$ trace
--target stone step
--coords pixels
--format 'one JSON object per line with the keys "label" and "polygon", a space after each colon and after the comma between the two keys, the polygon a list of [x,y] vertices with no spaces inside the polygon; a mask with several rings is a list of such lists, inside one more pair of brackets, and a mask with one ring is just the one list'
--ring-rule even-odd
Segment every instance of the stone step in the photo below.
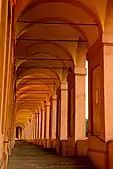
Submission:
{"label": "stone step", "polygon": [[9,159],[8,165],[8,169],[96,169],[87,158],[83,157],[78,157],[74,158],[64,157],[58,156],[55,151],[56,150],[50,150],[52,149],[46,150],[39,146],[28,143],[26,143],[22,141],[17,141],[16,144],[12,154],[10,158]]}

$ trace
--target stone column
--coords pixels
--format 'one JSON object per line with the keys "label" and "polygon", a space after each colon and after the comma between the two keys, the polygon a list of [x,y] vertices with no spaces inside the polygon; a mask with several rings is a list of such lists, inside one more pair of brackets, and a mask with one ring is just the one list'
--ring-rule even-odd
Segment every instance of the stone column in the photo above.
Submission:
{"label": "stone column", "polygon": [[57,124],[56,126],[57,118],[57,96],[55,93],[52,98],[52,108],[51,121],[51,139],[54,140],[56,139],[56,128]]}
{"label": "stone column", "polygon": [[29,130],[28,128],[29,136],[29,140],[30,142],[33,138],[33,130],[32,119],[30,119],[29,124]]}
{"label": "stone column", "polygon": [[30,125],[30,121],[29,121],[26,127],[26,137],[29,141],[30,139],[31,134]]}
{"label": "stone column", "polygon": [[[5,116],[6,118],[6,115],[4,111],[5,106],[6,86],[6,76],[7,68],[8,64],[6,64],[9,56],[7,52],[8,51],[7,44],[7,31],[10,31],[7,29],[8,23],[8,0],[1,0],[0,3],[0,159],[3,159],[3,166],[2,166],[4,169],[7,168],[8,152],[7,136],[5,135],[4,128],[5,125],[4,124],[6,121]],[[3,137],[6,136],[6,138]]]}
{"label": "stone column", "polygon": [[6,84],[5,83],[6,68],[6,64],[5,64],[8,57],[6,54],[7,52],[7,33],[8,29],[7,31],[8,19],[8,0],[4,0],[4,1],[2,0],[0,3],[0,57],[1,55],[0,60],[0,70],[1,74],[0,79],[0,114],[2,121],[2,133],[3,131],[4,113],[4,111],[2,111],[4,107],[4,103],[5,91]]}
{"label": "stone column", "polygon": [[[109,165],[108,164],[108,149],[110,141],[112,144],[113,136],[113,121],[112,123],[113,115],[113,77],[111,73],[112,73],[113,69],[113,48],[112,43],[107,42],[105,44],[101,42],[101,39],[98,39],[94,45],[89,49],[87,54],[88,66],[88,92],[89,108],[88,129],[89,134],[88,137],[88,155],[89,157],[97,167],[98,168],[106,169]],[[111,161],[113,161],[112,158],[111,156]],[[113,165],[112,167],[109,169],[113,168]]]}
{"label": "stone column", "polygon": [[60,122],[60,136],[59,141],[60,141],[57,145],[57,152],[63,154],[61,155],[66,156],[67,152],[66,154],[67,150],[67,145],[68,129],[68,86],[67,81],[66,83],[62,83],[61,86],[61,107]]}
{"label": "stone column", "polygon": [[43,107],[42,112],[42,139],[44,139],[45,126],[45,109]]}
{"label": "stone column", "polygon": [[46,140],[47,144],[46,147],[49,148],[51,147],[51,141],[49,136],[50,132],[50,102],[48,102],[46,106]]}
{"label": "stone column", "polygon": [[31,131],[31,140],[33,140],[33,119],[31,119],[30,127]]}
{"label": "stone column", "polygon": [[49,139],[49,135],[50,125],[50,102],[48,102],[46,106],[47,107],[46,116],[46,139],[48,140]]}
{"label": "stone column", "polygon": [[68,118],[67,120],[68,114],[68,84],[66,83],[63,84],[62,82],[61,87],[61,118],[60,122],[61,120],[60,124],[61,128],[60,126],[60,140],[67,140],[67,126]]}
{"label": "stone column", "polygon": [[25,136],[26,128],[26,127],[23,128],[23,132],[22,139],[25,140]]}
{"label": "stone column", "polygon": [[85,122],[85,118],[86,120],[85,115],[85,82],[86,70],[85,68],[77,67],[75,69],[75,141],[80,140],[84,140],[85,138],[85,126],[86,128]]}
{"label": "stone column", "polygon": [[36,113],[36,132],[35,130],[36,134],[35,132],[36,137],[36,141],[38,138],[38,120],[39,122],[38,117],[38,113]]}
{"label": "stone column", "polygon": [[33,132],[32,136],[33,142],[35,138],[35,117],[33,115],[32,124],[32,134]]}
{"label": "stone column", "polygon": [[27,135],[29,135],[27,137],[29,141],[32,137],[31,128],[31,118],[28,123],[27,131]]}
{"label": "stone column", "polygon": [[41,139],[41,111],[39,111],[39,139]]}
{"label": "stone column", "polygon": [[29,127],[30,123],[29,125],[29,121],[26,126],[25,134],[25,138],[26,140],[30,139],[29,133],[30,135]]}

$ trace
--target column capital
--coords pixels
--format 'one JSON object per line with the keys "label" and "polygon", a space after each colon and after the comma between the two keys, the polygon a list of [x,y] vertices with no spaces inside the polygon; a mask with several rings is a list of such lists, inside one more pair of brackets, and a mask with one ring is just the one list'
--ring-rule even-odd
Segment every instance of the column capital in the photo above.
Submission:
{"label": "column capital", "polygon": [[42,107],[42,112],[45,112],[45,107]]}
{"label": "column capital", "polygon": [[68,83],[67,82],[65,83],[61,83],[61,90],[68,90]]}
{"label": "column capital", "polygon": [[52,100],[57,100],[57,95],[55,93],[52,97]]}
{"label": "column capital", "polygon": [[87,68],[83,67],[75,67],[74,70],[75,75],[82,76],[86,76],[87,74]]}
{"label": "column capital", "polygon": [[49,107],[50,106],[50,102],[47,102],[46,105],[46,107]]}

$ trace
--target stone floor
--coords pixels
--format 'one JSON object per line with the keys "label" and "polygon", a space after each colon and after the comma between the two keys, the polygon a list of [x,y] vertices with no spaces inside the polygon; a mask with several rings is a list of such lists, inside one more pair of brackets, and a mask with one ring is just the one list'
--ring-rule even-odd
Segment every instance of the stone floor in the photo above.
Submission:
{"label": "stone floor", "polygon": [[17,141],[14,149],[12,154],[10,158],[9,157],[8,169],[65,169],[95,169],[95,167],[89,162],[87,158],[77,157],[78,158],[73,158],[63,157],[59,156],[54,153],[51,152],[51,153],[36,145],[35,145],[21,141]]}

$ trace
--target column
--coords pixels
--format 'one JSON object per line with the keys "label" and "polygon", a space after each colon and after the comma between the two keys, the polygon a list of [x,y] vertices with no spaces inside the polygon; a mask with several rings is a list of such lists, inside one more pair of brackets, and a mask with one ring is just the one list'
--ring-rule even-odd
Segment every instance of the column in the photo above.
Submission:
{"label": "column", "polygon": [[42,139],[44,139],[45,126],[45,108],[43,108],[42,111]]}
{"label": "column", "polygon": [[36,117],[34,112],[33,121],[33,140],[37,139],[36,138],[36,134],[35,136],[36,132],[35,129],[36,131]]}
{"label": "column", "polygon": [[67,120],[68,114],[68,84],[66,83],[62,83],[61,86],[61,112],[60,127],[60,140],[67,140],[67,126],[68,118]]}
{"label": "column", "polygon": [[89,131],[88,140],[88,155],[97,167],[98,168],[106,169],[108,166],[108,147],[109,143],[113,138],[113,121],[112,123],[113,116],[113,96],[112,92],[113,86],[113,77],[111,74],[112,70],[113,72],[113,67],[112,63],[113,59],[113,49],[112,45],[107,42],[107,44],[103,44],[100,39],[89,49],[87,54],[88,66],[88,96],[89,108],[88,129],[88,133]]}
{"label": "column", "polygon": [[52,108],[51,121],[51,139],[54,140],[56,139],[56,128],[57,124],[56,126],[57,118],[57,96],[55,93],[52,98]]}
{"label": "column", "polygon": [[85,138],[85,118],[86,120],[85,115],[85,82],[86,70],[85,68],[77,67],[75,69],[75,141],[80,140],[84,140]]}
{"label": "column", "polygon": [[[113,67],[113,43],[111,44],[106,44],[108,43],[104,44],[104,60],[103,58],[104,62],[104,89],[103,87],[104,91],[104,98],[103,102],[104,106],[104,112],[105,128],[105,138],[106,146],[108,146],[108,154],[107,158],[105,159],[107,160],[108,157],[108,159],[110,161],[106,161],[106,162],[107,164],[106,166],[109,164],[109,169],[112,169],[113,167],[113,75],[112,77]],[[101,125],[102,123],[104,121],[101,121]],[[107,168],[108,168],[108,167],[105,167]]]}
{"label": "column", "polygon": [[33,119],[31,119],[30,125],[30,129],[31,133],[30,131],[31,135],[30,139],[32,140],[33,138]]}
{"label": "column", "polygon": [[29,122],[27,125],[26,123],[25,130],[25,139],[28,140],[29,139],[29,135],[28,128]]}
{"label": "column", "polygon": [[41,111],[39,111],[39,139],[41,139]]}
{"label": "column", "polygon": [[38,130],[38,120],[39,122],[38,117],[38,113],[36,113],[36,132],[35,130],[36,134],[35,133],[36,137],[36,141],[37,140],[39,135]]}
{"label": "column", "polygon": [[29,136],[29,140],[30,142],[33,138],[33,132],[32,119],[30,119],[29,122],[29,126],[28,130]]}
{"label": "column", "polygon": [[6,168],[7,168],[7,160],[8,158],[7,145],[4,141],[3,143],[4,138],[3,133],[4,115],[4,111],[3,110],[5,101],[4,97],[5,99],[5,92],[4,90],[6,86],[5,81],[7,80],[5,79],[6,71],[5,66],[8,66],[6,65],[5,64],[8,57],[7,52],[7,32],[8,16],[8,0],[1,0],[0,3],[0,159],[2,159],[3,157],[3,153],[5,157],[4,156],[3,162],[3,166],[1,167]]}
{"label": "column", "polygon": [[30,134],[31,136],[30,127],[30,120],[29,120],[27,125],[26,128],[26,136],[27,140],[30,140]]}
{"label": "column", "polygon": [[[1,119],[4,118],[3,111],[2,113],[3,106],[4,92],[5,82],[4,84],[5,80],[4,78],[5,76],[5,65],[6,67],[5,62],[6,61],[8,56],[6,54],[7,50],[6,52],[7,48],[7,32],[8,16],[8,0],[4,0],[4,1],[2,0],[0,3],[0,57],[1,55],[0,64],[0,70],[1,74],[0,79],[0,113]],[[3,126],[4,125],[0,126],[3,127]],[[3,121],[2,122],[3,124]],[[2,129],[3,131],[3,128]]]}
{"label": "column", "polygon": [[48,102],[46,106],[46,111],[47,109],[46,114],[46,138],[48,141],[49,137],[50,125],[50,102]]}

